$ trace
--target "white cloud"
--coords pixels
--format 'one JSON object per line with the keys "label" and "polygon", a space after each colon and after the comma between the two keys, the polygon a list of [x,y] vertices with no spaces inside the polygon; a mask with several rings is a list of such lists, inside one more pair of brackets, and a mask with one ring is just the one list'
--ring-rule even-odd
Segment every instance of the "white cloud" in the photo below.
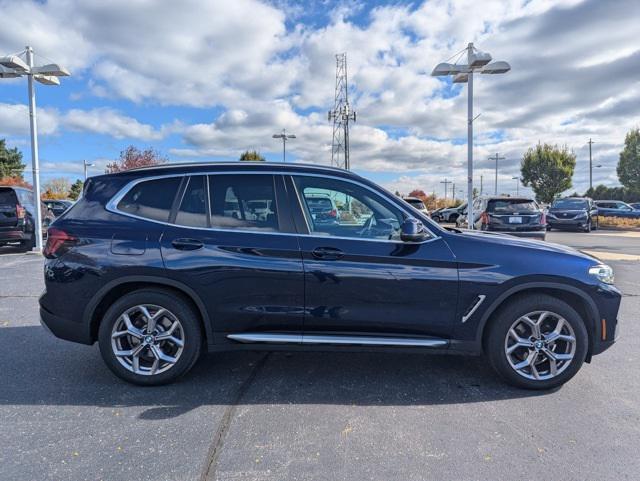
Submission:
{"label": "white cloud", "polygon": [[[594,171],[595,181],[615,182],[614,167],[626,130],[639,124],[637,106],[640,102],[640,49],[637,38],[640,4],[635,0],[557,0],[506,1],[432,0],[418,4],[373,7],[365,22],[353,22],[353,14],[362,14],[365,3],[341,3],[329,13],[330,24],[318,27],[296,23],[304,18],[304,7],[287,8],[287,2],[262,3],[256,0],[161,2],[121,0],[88,3],[77,0],[51,0],[45,3],[13,1],[0,5],[2,16],[27,19],[18,27],[6,26],[0,33],[0,51],[9,52],[22,48],[25,29],[36,51],[67,64],[107,106],[115,98],[119,109],[74,109],[62,115],[50,109],[50,119],[41,118],[42,132],[55,133],[65,128],[154,142],[173,132],[183,132],[183,143],[170,151],[177,156],[235,156],[247,147],[277,153],[281,146],[270,136],[284,127],[298,135],[287,147],[299,160],[329,164],[331,130],[324,113],[332,106],[336,52],[348,52],[352,101],[359,114],[352,132],[352,165],[359,170],[397,173],[397,186],[411,183],[399,174],[414,170],[413,181],[432,191],[445,175],[462,182],[466,177],[466,88],[451,87],[428,75],[435,64],[458,52],[469,41],[512,64],[512,71],[502,76],[480,77],[475,85],[476,95],[477,175],[493,176],[488,155],[499,152],[507,157],[501,170],[504,183],[518,173],[519,160],[528,147],[539,141],[569,145],[578,154],[577,188],[586,188],[587,138],[595,139],[594,156],[603,167]],[[122,111],[120,98],[141,104],[223,108],[224,113],[211,121],[180,127],[170,118],[162,119],[163,128],[142,123]],[[12,118],[7,107],[0,105],[0,130],[13,135],[24,133],[24,122]]]}
{"label": "white cloud", "polygon": [[[29,136],[30,129],[29,124],[29,113],[28,106],[23,104],[18,104],[0,103],[0,136]],[[45,108],[37,108],[37,122],[38,132],[43,135],[49,135],[57,132],[59,125],[58,113],[55,109]]]}
{"label": "white cloud", "polygon": [[135,119],[108,108],[100,108],[88,110],[73,109],[66,113],[63,118],[64,126],[70,130],[87,132],[108,135],[117,139],[121,139],[126,138],[147,141],[159,140],[165,137],[170,127],[164,127],[159,130],[148,124],[141,123]]}

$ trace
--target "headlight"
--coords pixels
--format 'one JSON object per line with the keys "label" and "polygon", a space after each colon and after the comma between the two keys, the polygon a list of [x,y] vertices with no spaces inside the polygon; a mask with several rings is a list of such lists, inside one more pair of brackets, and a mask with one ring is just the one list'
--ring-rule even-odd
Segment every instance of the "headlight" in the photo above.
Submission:
{"label": "headlight", "polygon": [[548,212],[550,213],[547,213],[547,217],[550,218],[556,219],[556,216],[552,213]]}
{"label": "headlight", "polygon": [[584,212],[579,214],[575,217],[579,219],[583,218],[587,218],[587,214],[588,213]]}
{"label": "headlight", "polygon": [[610,266],[603,264],[593,266],[589,268],[589,274],[595,276],[599,280],[604,283],[609,284],[614,284],[614,275],[613,270]]}

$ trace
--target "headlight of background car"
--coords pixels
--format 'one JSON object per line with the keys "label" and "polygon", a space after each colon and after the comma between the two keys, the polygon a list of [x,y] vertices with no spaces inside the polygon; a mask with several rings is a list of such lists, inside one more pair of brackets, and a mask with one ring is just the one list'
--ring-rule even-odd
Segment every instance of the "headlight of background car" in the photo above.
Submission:
{"label": "headlight of background car", "polygon": [[587,218],[587,214],[588,213],[584,212],[579,214],[575,217],[578,218]]}
{"label": "headlight of background car", "polygon": [[549,212],[545,215],[549,218],[553,218],[554,219],[557,217],[552,213]]}
{"label": "headlight of background car", "polygon": [[610,266],[603,264],[600,265],[589,267],[589,274],[595,276],[599,280],[604,283],[609,284],[614,284],[614,275],[613,270]]}

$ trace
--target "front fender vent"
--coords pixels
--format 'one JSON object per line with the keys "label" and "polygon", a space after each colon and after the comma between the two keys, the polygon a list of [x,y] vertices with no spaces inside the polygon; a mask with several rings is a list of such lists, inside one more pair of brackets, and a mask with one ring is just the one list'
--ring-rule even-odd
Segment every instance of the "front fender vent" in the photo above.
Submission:
{"label": "front fender vent", "polygon": [[462,323],[466,322],[474,313],[483,302],[487,296],[483,295],[478,295],[468,307],[462,317]]}

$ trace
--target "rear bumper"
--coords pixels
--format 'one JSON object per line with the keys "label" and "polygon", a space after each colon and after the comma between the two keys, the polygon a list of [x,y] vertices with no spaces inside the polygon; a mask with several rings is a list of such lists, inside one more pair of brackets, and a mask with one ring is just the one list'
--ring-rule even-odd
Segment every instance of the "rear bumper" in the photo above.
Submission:
{"label": "rear bumper", "polygon": [[29,240],[31,237],[31,233],[26,233],[21,229],[17,228],[10,230],[4,230],[0,229],[0,242],[16,242],[25,240]]}
{"label": "rear bumper", "polygon": [[71,321],[55,315],[41,306],[40,309],[40,321],[44,328],[50,332],[55,336],[61,339],[84,344],[93,344],[90,334],[88,324],[84,324]]}
{"label": "rear bumper", "polygon": [[546,230],[534,231],[518,231],[505,229],[505,230],[492,229],[488,229],[487,232],[497,233],[502,234],[506,234],[519,237],[525,238],[529,238],[541,240],[545,240],[546,236]]}

